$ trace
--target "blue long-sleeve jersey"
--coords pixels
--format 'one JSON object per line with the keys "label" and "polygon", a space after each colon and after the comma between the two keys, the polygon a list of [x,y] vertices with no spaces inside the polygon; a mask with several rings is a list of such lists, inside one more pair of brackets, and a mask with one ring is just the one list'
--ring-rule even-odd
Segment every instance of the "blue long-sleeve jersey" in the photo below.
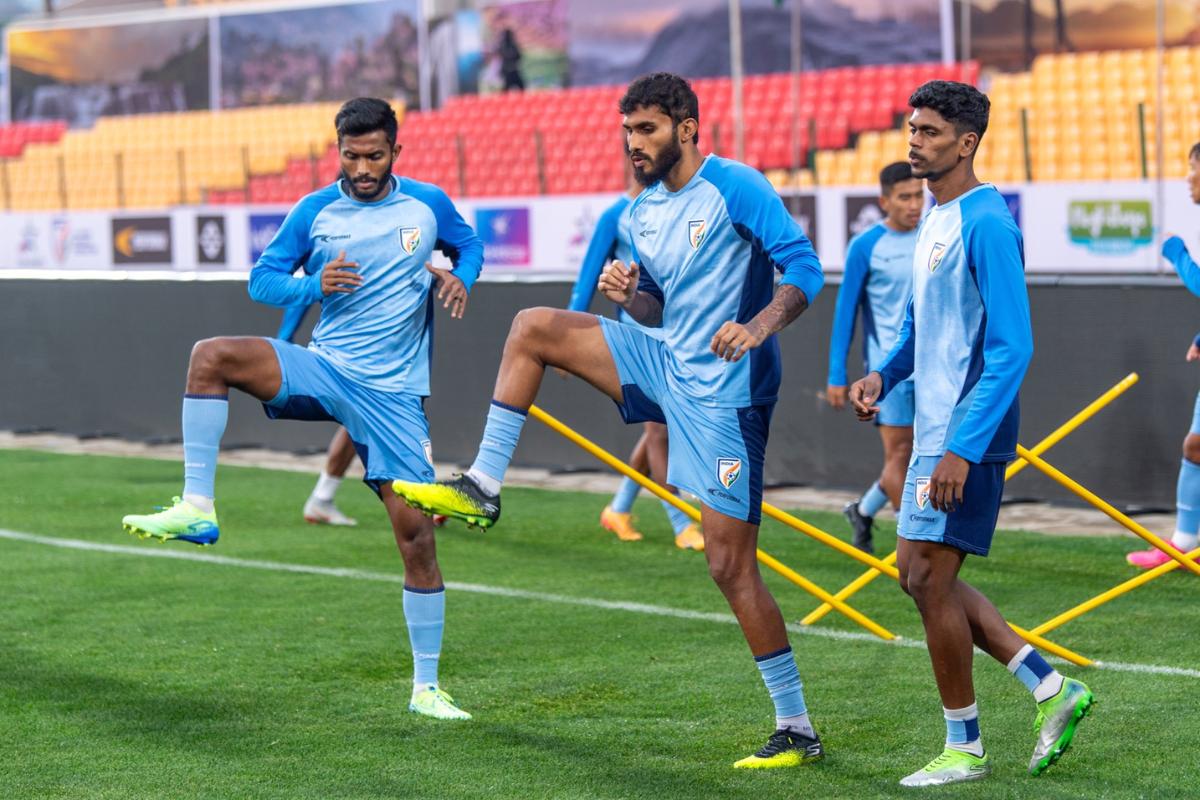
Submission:
{"label": "blue long-sleeve jersey", "polygon": [[641,266],[639,289],[657,297],[663,303],[663,340],[673,356],[666,367],[673,389],[701,404],[723,408],[773,403],[777,398],[781,369],[779,345],[774,335],[737,362],[729,363],[716,356],[710,349],[712,337],[725,322],[747,323],[773,300],[775,270],[782,272],[782,283],[797,286],[811,306],[823,285],[822,271],[814,249],[769,182],[756,170],[738,162],[710,155],[684,187],[672,193],[660,181],[641,193],[629,211],[632,258]]}
{"label": "blue long-sleeve jersey", "polygon": [[830,343],[828,384],[832,386],[848,386],[846,360],[860,308],[863,325],[863,354],[865,371],[879,368],[897,340],[912,289],[913,257],[917,236],[916,231],[898,232],[880,222],[853,238],[848,247],[842,283],[838,291]]}
{"label": "blue long-sleeve jersey", "polygon": [[[1164,241],[1162,248],[1162,255],[1170,262],[1185,285],[1193,294],[1200,296],[1200,267],[1192,258],[1183,240],[1176,235]],[[1200,333],[1193,338],[1193,343],[1200,347]]]}
{"label": "blue long-sleeve jersey", "polygon": [[580,270],[569,301],[568,310],[583,312],[588,310],[601,273],[605,265],[615,258],[627,264],[631,259],[629,239],[629,219],[626,213],[631,201],[629,197],[623,194],[603,212],[598,220],[581,264]]}
{"label": "blue long-sleeve jersey", "polygon": [[1025,280],[1022,236],[997,189],[987,183],[931,210],[920,227],[913,265],[913,292],[897,344],[880,370],[885,394],[898,382],[913,375],[915,386],[914,452],[922,456],[937,456],[949,450],[971,462],[1006,461],[1015,457],[1019,418],[1018,390],[1033,353],[1029,306]]}
{"label": "blue long-sleeve jersey", "polygon": [[[344,192],[339,181],[304,197],[290,212],[250,273],[249,294],[258,302],[285,308],[321,302],[321,314],[308,347],[329,360],[340,372],[359,383],[383,391],[428,395],[433,332],[433,276],[424,267],[436,247],[454,262],[454,273],[470,290],[483,265],[483,245],[440,187],[399,177],[386,198],[367,204]],[[343,250],[348,261],[355,262],[363,283],[353,292],[322,296],[319,272]],[[296,279],[292,274],[302,267],[305,276]]]}

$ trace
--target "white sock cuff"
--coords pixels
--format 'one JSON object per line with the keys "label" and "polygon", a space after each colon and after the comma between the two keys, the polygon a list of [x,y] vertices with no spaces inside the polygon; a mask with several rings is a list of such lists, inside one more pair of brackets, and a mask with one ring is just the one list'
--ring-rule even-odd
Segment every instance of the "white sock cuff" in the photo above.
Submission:
{"label": "white sock cuff", "polygon": [[214,509],[214,498],[189,493],[183,495],[182,499],[194,506],[204,513],[211,513]]}
{"label": "white sock cuff", "polygon": [[979,717],[977,701],[966,707],[958,709],[943,708],[944,717],[949,720],[964,721]]}
{"label": "white sock cuff", "polygon": [[1021,664],[1028,654],[1033,651],[1033,647],[1026,643],[1013,657],[1007,664],[1007,668],[1010,673],[1015,674]]}
{"label": "white sock cuff", "polygon": [[342,477],[333,477],[323,470],[312,493],[314,497],[324,502],[331,502],[334,498],[336,492],[342,481]]}

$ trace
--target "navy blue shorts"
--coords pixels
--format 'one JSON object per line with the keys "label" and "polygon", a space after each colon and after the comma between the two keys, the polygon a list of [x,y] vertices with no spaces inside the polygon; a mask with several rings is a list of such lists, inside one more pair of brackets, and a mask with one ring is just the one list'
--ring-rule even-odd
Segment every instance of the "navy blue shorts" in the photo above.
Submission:
{"label": "navy blue shorts", "polygon": [[942,456],[914,456],[908,468],[898,519],[898,535],[906,540],[941,542],[968,553],[984,556],[988,554],[994,533],[1003,492],[1006,466],[1003,462],[971,464],[963,491],[963,501],[960,507],[950,513],[935,511],[929,503],[929,478]]}

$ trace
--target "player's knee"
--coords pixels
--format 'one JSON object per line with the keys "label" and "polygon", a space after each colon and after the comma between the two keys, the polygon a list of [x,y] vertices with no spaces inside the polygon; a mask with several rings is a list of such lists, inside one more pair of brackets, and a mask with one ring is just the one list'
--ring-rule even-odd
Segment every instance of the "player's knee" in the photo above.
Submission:
{"label": "player's knee", "polygon": [[552,322],[555,310],[547,307],[525,308],[518,312],[513,321],[507,341],[524,345],[542,340],[551,335],[553,327]]}
{"label": "player's knee", "polygon": [[649,423],[645,425],[644,434],[647,439],[647,444],[654,446],[666,446],[668,439],[667,426],[657,423]]}
{"label": "player's knee", "polygon": [[1184,440],[1183,451],[1183,456],[1186,460],[1195,464],[1200,464],[1200,435],[1189,434]]}
{"label": "player's knee", "polygon": [[736,587],[744,580],[748,573],[743,560],[733,555],[725,555],[710,553],[708,560],[709,573],[714,582],[725,592]]}
{"label": "player's knee", "polygon": [[219,375],[230,356],[230,350],[227,338],[217,337],[201,340],[195,343],[192,350],[189,363],[189,373],[208,375]]}

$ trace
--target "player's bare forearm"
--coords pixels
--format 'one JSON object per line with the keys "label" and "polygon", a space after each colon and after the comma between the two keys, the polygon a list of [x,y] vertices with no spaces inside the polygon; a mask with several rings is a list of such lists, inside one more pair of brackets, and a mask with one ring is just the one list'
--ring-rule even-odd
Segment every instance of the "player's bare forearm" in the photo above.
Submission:
{"label": "player's bare forearm", "polygon": [[662,304],[657,298],[646,292],[638,291],[627,304],[622,306],[629,315],[640,324],[647,327],[660,327],[662,323]]}
{"label": "player's bare forearm", "polygon": [[770,304],[757,314],[746,326],[759,342],[764,341],[770,336],[780,331],[796,319],[808,306],[807,298],[801,290],[790,284],[780,284]]}

